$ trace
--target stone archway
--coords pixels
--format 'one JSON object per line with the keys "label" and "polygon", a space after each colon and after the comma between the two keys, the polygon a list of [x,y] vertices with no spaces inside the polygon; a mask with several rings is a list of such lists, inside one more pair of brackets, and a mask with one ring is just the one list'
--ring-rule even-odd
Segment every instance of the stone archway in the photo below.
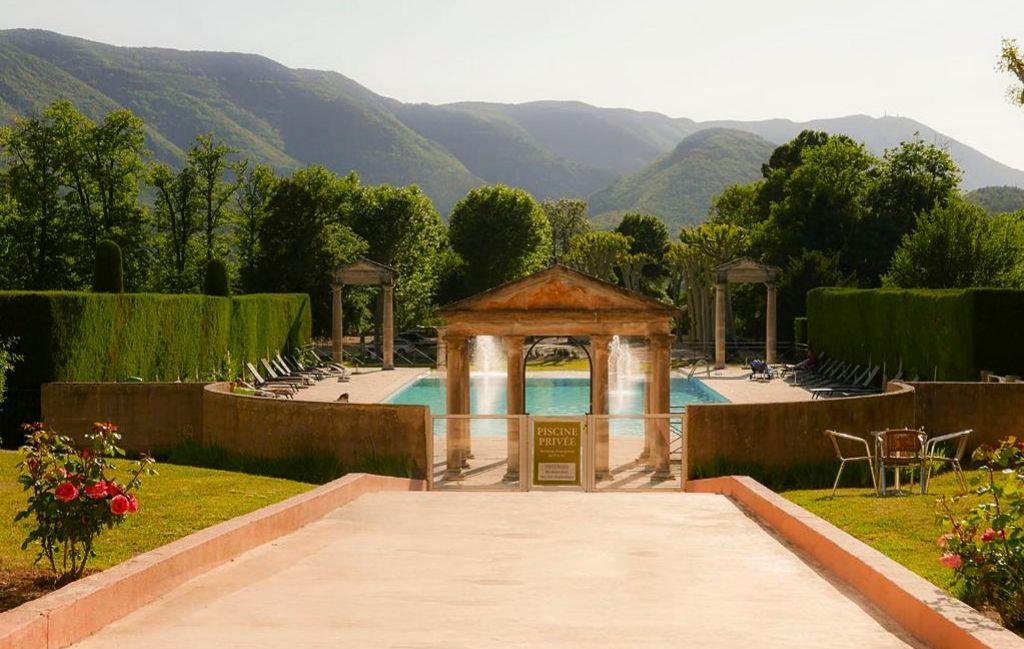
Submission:
{"label": "stone archway", "polygon": [[726,315],[729,283],[764,283],[767,289],[766,304],[766,341],[765,362],[770,364],[776,361],[777,336],[776,321],[777,284],[782,270],[776,267],[759,263],[749,258],[739,258],[721,265],[713,269],[715,276],[715,369],[725,368],[726,362],[725,340],[726,336]]}
{"label": "stone archway", "polygon": [[[525,364],[524,343],[528,336],[569,336],[588,339],[591,365],[590,414],[608,414],[609,344],[614,335],[642,337],[647,341],[650,360],[647,370],[646,410],[647,414],[670,414],[670,362],[673,319],[679,316],[678,310],[646,296],[556,264],[534,274],[442,307],[436,312],[445,322],[443,330],[447,371],[447,413],[452,414],[469,414],[469,338],[481,335],[499,336],[503,339],[507,357],[507,414],[525,414]],[[452,420],[447,427],[447,479],[457,479],[471,452],[465,422]],[[648,464],[661,476],[669,475],[669,449],[667,428],[659,421],[645,427]],[[598,474],[609,471],[607,426],[597,432],[597,454],[595,469]],[[516,453],[509,453],[509,472],[514,473],[512,464],[517,461]],[[519,444],[510,434],[509,445]]]}
{"label": "stone archway", "polygon": [[334,362],[343,362],[343,339],[342,294],[344,285],[368,285],[381,287],[380,299],[382,304],[382,370],[394,370],[394,323],[393,310],[395,269],[367,259],[362,259],[333,272],[332,279],[332,354]]}

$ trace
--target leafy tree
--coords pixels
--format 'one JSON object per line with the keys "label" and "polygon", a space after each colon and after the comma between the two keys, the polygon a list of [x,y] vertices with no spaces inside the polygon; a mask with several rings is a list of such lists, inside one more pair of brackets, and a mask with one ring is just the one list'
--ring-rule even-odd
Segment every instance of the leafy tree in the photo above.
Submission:
{"label": "leafy tree", "polygon": [[313,311],[313,322],[321,334],[329,330],[331,319],[331,274],[339,267],[356,260],[367,252],[366,243],[344,224],[350,213],[353,196],[358,190],[358,181],[355,174],[340,178],[321,166],[311,166],[297,171],[290,177],[282,179],[277,183],[267,206],[266,216],[260,226],[254,290],[270,292],[301,292],[309,294]]}
{"label": "leafy tree", "polygon": [[959,288],[975,286],[1006,286],[1011,284],[1014,268],[1022,252],[1019,228],[1011,227],[1017,219],[1000,221],[988,216],[982,208],[962,201],[954,201],[946,207],[939,207],[919,219],[916,231],[904,237],[892,260],[890,271],[884,279],[886,285],[908,288]]}
{"label": "leafy tree", "polygon": [[556,200],[545,200],[540,204],[550,224],[552,244],[552,258],[557,262],[562,262],[569,250],[571,241],[576,235],[585,233],[591,230],[591,225],[587,217],[587,201],[578,199],[560,199]]}
{"label": "leafy tree", "polygon": [[630,244],[629,238],[617,232],[597,231],[592,231],[576,235],[572,240],[565,259],[568,265],[594,277],[610,282],[617,282],[616,270],[624,256],[629,254]]}
{"label": "leafy tree", "polygon": [[203,291],[204,295],[227,297],[231,296],[229,274],[227,266],[222,260],[215,258],[207,262],[205,270]]}
{"label": "leafy tree", "polygon": [[168,263],[160,268],[161,276],[156,285],[174,291],[193,291],[197,285],[197,275],[195,268],[197,245],[196,238],[200,230],[201,206],[195,169],[188,165],[176,173],[164,164],[156,164],[151,171],[150,179],[157,193],[155,204],[156,227],[159,237],[159,246]]}
{"label": "leafy tree", "polygon": [[[217,254],[216,238],[226,219],[226,207],[244,180],[248,164],[245,160],[232,164],[228,158],[237,152],[222,142],[214,139],[213,133],[199,135],[187,155],[187,166],[191,168],[196,181],[196,191],[200,204],[200,213],[205,261],[209,262]],[[223,178],[229,170],[234,171],[235,179],[232,183]]]}
{"label": "leafy tree", "polygon": [[1015,40],[1006,38],[1002,42],[1001,55],[997,66],[999,70],[1009,73],[1016,79],[1015,84],[1010,86],[1007,91],[1007,95],[1010,101],[1018,105],[1024,106],[1024,57]]}
{"label": "leafy tree", "polygon": [[727,223],[746,228],[754,227],[764,219],[766,215],[762,215],[759,209],[759,196],[764,186],[764,180],[746,185],[732,184],[726,187],[722,193],[713,198],[709,213],[709,221],[721,223]]}
{"label": "leafy tree", "polygon": [[668,229],[662,220],[655,215],[636,213],[625,214],[615,231],[630,239],[630,257],[622,259],[622,269],[628,268],[638,273],[636,277],[628,278],[623,274],[623,283],[628,288],[644,292],[653,296],[664,296],[662,285],[667,272],[663,264],[663,257],[670,240]]}
{"label": "leafy tree", "polygon": [[235,195],[234,226],[234,248],[238,257],[239,271],[239,279],[242,287],[247,291],[253,284],[259,252],[259,230],[266,216],[268,204],[278,180],[269,166],[258,164],[245,168],[239,179],[241,184]]}
{"label": "leafy tree", "polygon": [[499,185],[475,188],[454,206],[450,216],[449,237],[453,248],[465,262],[465,292],[475,293],[524,276],[543,268],[550,257],[551,245],[551,227],[542,209],[526,191]]}
{"label": "leafy tree", "polygon": [[439,257],[442,248],[446,245],[444,228],[439,215],[426,195],[417,186],[399,187],[381,185],[361,188],[354,194],[349,223],[353,231],[367,243],[369,253],[375,261],[393,267],[397,272],[395,287],[395,325],[402,328],[423,323],[430,318],[441,272]]}
{"label": "leafy tree", "polygon": [[60,133],[54,110],[47,110],[41,116],[15,120],[11,125],[0,130],[0,149],[5,167],[0,178],[13,213],[6,219],[4,231],[11,239],[17,261],[11,265],[15,273],[8,277],[9,288],[45,289],[78,288],[83,279],[70,274],[70,252],[74,242],[67,206],[60,195],[63,184],[64,162],[61,156]]}

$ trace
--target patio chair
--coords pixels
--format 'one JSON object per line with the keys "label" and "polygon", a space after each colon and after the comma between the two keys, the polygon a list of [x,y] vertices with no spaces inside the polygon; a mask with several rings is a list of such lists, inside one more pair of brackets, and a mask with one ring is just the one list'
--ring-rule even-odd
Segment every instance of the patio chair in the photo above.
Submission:
{"label": "patio chair", "polygon": [[277,357],[269,359],[269,363],[277,372],[279,376],[290,378],[298,378],[303,380],[306,385],[314,385],[321,377],[314,373],[301,371],[293,368],[283,361],[278,353]]}
{"label": "patio chair", "polygon": [[301,389],[313,383],[308,377],[288,376],[289,375],[282,376],[280,372],[274,369],[266,358],[262,358],[260,361],[269,378],[274,381],[290,383]]}
{"label": "patio chair", "polygon": [[254,381],[253,385],[258,389],[263,389],[277,391],[286,391],[290,394],[295,394],[298,390],[297,386],[291,382],[285,382],[266,380],[260,374],[255,366],[251,362],[247,362],[246,367],[249,371]]}
{"label": "patio chair", "polygon": [[331,370],[339,372],[338,380],[342,382],[346,382],[350,380],[350,374],[348,368],[338,363],[336,363],[330,358],[319,352],[314,348],[309,348],[312,355],[318,362],[318,366],[324,368],[330,368]]}
{"label": "patio chair", "polygon": [[[837,458],[840,462],[839,468],[833,486],[831,497],[835,495],[845,464],[848,462],[867,461],[872,481],[876,494],[878,493],[878,485],[875,474],[873,458],[870,446],[865,438],[832,430],[826,430],[824,435],[828,436],[834,448]],[[864,450],[864,455],[847,456],[842,450],[841,439],[851,443],[856,447],[863,446]]]}
{"label": "patio chair", "polygon": [[821,388],[813,388],[809,390],[812,394],[812,399],[821,397],[844,396],[854,396],[862,394],[869,394],[878,391],[870,386],[880,371],[880,366],[875,366],[872,368],[868,368],[856,378],[853,381],[850,386],[836,386]]}
{"label": "patio chair", "polygon": [[895,468],[895,483],[897,492],[900,488],[900,471],[904,466],[910,469],[910,481],[913,482],[913,471],[916,466],[919,472],[919,479],[922,494],[926,493],[925,458],[924,447],[926,438],[923,431],[909,428],[902,429],[888,429],[876,434],[877,457],[880,489],[882,495],[886,494],[885,469],[889,467]]}
{"label": "patio chair", "polygon": [[[968,490],[967,482],[961,465],[961,461],[966,449],[969,437],[973,432],[972,428],[930,438],[925,442],[924,454],[927,467],[925,479],[926,483],[930,481],[934,463],[945,462],[950,464],[964,493]],[[955,442],[952,456],[947,457],[940,454],[937,446],[949,442]]]}

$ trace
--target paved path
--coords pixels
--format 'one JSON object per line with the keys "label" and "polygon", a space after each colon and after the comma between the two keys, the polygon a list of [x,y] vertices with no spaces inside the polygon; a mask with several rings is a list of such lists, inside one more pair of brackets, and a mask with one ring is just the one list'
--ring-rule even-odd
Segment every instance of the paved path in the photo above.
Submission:
{"label": "paved path", "polygon": [[485,647],[854,647],[858,649],[909,646],[883,621],[854,597],[833,585],[721,496],[697,494],[459,493],[371,494],[284,538],[256,549],[184,585],[76,646],[83,648],[144,648],[379,647],[467,649]]}

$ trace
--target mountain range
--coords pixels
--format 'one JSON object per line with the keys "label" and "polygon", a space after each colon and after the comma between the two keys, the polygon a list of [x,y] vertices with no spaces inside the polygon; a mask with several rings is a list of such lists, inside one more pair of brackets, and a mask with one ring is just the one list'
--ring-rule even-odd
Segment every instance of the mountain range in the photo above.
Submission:
{"label": "mountain range", "polygon": [[674,228],[704,219],[712,196],[730,183],[754,180],[772,148],[808,128],[850,135],[876,154],[916,135],[946,147],[963,170],[963,187],[968,190],[988,185],[1024,186],[1024,174],[910,118],[854,116],[798,122],[788,120],[699,122],[652,112],[600,107],[572,101],[543,101],[518,104],[467,102],[439,105],[405,103],[380,95],[337,72],[289,68],[260,55],[113,46],[41,30],[0,30],[0,124],[36,112],[55,99],[68,98],[94,120],[116,107],[127,107],[145,121],[149,146],[156,159],[177,164],[198,133],[212,131],[242,153],[284,172],[309,164],[321,164],[341,174],[355,169],[366,183],[420,184],[443,214],[473,186],[497,182],[522,187],[538,198],[588,197],[595,222],[613,226],[616,214],[636,210],[658,214]]}

